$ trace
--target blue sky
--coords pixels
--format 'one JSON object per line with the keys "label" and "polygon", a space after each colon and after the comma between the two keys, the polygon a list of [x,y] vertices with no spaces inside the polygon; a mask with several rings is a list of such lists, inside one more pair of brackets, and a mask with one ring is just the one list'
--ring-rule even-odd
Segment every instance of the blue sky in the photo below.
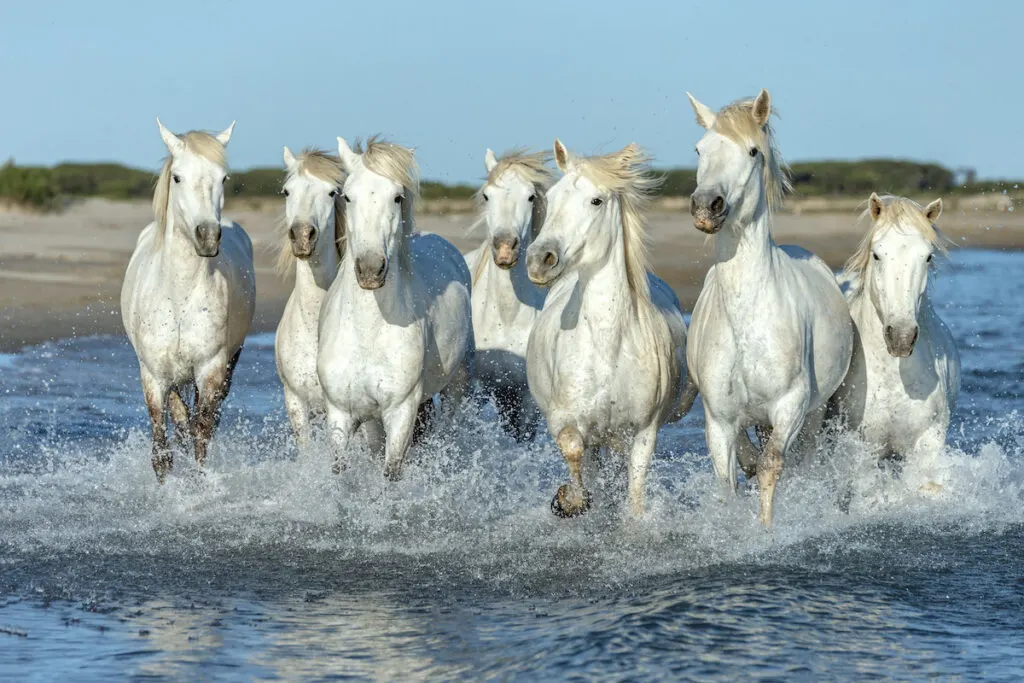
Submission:
{"label": "blue sky", "polygon": [[210,0],[59,2],[4,2],[0,10],[0,158],[12,156],[21,164],[79,160],[111,160],[154,169],[164,153],[154,119],[158,114],[172,130],[217,129],[239,120],[229,151],[234,168],[281,164],[281,145],[334,147],[335,135],[353,138],[377,132],[416,148],[424,178],[475,182],[482,174],[485,147],[548,146],[557,135],[575,152],[609,151],[634,140],[651,150],[660,166],[694,166],[693,146],[700,134],[685,96],[686,89],[714,108],[767,86],[782,117],[776,125],[782,152],[790,160],[884,156],[938,161],[953,167],[974,166],[982,177],[1024,177],[1024,90],[1019,70],[1024,2],[743,2],[495,0],[438,2]]}

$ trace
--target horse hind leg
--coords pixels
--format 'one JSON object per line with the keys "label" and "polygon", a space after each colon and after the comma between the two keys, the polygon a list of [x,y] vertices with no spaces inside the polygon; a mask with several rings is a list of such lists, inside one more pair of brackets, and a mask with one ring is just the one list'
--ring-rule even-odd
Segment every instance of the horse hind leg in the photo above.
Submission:
{"label": "horse hind leg", "polygon": [[566,518],[579,516],[586,512],[591,504],[591,496],[584,486],[582,475],[582,463],[585,452],[584,440],[580,432],[574,426],[567,426],[560,431],[555,441],[568,465],[570,483],[560,486],[551,502],[551,509],[554,514],[560,517]]}
{"label": "horse hind leg", "polygon": [[153,440],[151,456],[152,467],[159,483],[163,484],[167,475],[173,467],[173,456],[168,446],[167,437],[167,425],[165,411],[167,395],[167,388],[143,367],[141,377],[144,396],[151,422]]}
{"label": "horse hind leg", "polygon": [[175,387],[170,390],[167,400],[167,404],[171,419],[175,429],[175,437],[180,444],[187,445],[191,440],[190,410],[186,402],[181,395],[182,391],[186,387]]}

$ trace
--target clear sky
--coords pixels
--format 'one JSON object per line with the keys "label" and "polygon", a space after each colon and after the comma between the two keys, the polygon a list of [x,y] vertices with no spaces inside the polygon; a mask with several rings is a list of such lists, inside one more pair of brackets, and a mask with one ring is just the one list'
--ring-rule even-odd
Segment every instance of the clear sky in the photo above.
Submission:
{"label": "clear sky", "polygon": [[1024,176],[1024,91],[1020,69],[1024,2],[1005,1],[703,2],[624,0],[338,1],[201,0],[37,1],[0,3],[0,159],[11,155],[21,164],[106,159],[154,169],[165,152],[154,121],[157,114],[173,130],[224,128],[233,118],[239,121],[228,152],[234,168],[281,164],[281,145],[334,147],[336,135],[354,138],[377,132],[416,148],[424,178],[475,182],[482,174],[485,147],[549,146],[556,135],[578,152],[609,151],[634,140],[651,150],[660,166],[693,166],[699,131],[685,96],[686,89],[714,108],[767,86],[782,117],[776,124],[781,150],[789,160],[883,156],[937,161],[953,167],[973,166],[986,178]]}

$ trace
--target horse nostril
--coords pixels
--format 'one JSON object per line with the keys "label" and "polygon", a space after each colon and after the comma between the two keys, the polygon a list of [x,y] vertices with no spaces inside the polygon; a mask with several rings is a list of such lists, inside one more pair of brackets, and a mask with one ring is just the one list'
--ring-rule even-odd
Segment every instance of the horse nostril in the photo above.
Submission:
{"label": "horse nostril", "polygon": [[915,327],[912,332],[910,343],[911,347],[915,344],[918,337],[919,332],[919,328]]}
{"label": "horse nostril", "polygon": [[556,265],[558,261],[557,255],[553,252],[549,251],[545,253],[543,260],[544,265],[548,267],[552,267]]}
{"label": "horse nostril", "polygon": [[311,242],[316,239],[317,235],[317,231],[316,229],[311,227],[309,230],[309,234],[308,238]]}
{"label": "horse nostril", "polygon": [[290,240],[295,241],[297,238],[296,230],[294,226],[292,226],[289,230],[289,236]]}
{"label": "horse nostril", "polygon": [[519,240],[518,238],[514,238],[511,243],[510,246],[511,250],[516,251],[514,250],[518,249],[519,244]]}
{"label": "horse nostril", "polygon": [[884,334],[887,338],[891,338],[893,333],[893,327],[890,325],[886,325],[884,329]]}
{"label": "horse nostril", "polygon": [[712,202],[710,208],[713,212],[717,214],[722,212],[724,208],[724,198],[721,196],[716,196]]}

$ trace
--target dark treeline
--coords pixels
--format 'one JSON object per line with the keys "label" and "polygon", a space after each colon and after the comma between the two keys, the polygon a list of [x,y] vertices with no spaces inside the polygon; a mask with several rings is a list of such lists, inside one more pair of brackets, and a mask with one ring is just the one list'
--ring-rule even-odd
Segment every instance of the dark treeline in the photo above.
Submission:
{"label": "dark treeline", "polygon": [[[962,178],[954,171],[937,164],[883,159],[856,161],[827,161],[794,163],[791,168],[791,177],[797,194],[801,196],[862,197],[874,191],[905,195],[965,193],[1015,187],[1013,181],[977,181],[969,170]],[[66,163],[51,167],[22,167],[9,162],[0,168],[0,198],[18,204],[44,209],[55,208],[65,199],[97,196],[113,199],[140,199],[152,196],[155,177],[152,172],[110,163]],[[280,193],[284,172],[274,167],[232,172],[227,185],[227,197],[232,198],[255,198],[270,197]],[[696,187],[696,171],[692,169],[657,170],[665,178],[660,192],[662,196],[688,196]],[[476,188],[465,185],[447,185],[439,182],[423,181],[421,189],[424,199],[469,199]]]}

